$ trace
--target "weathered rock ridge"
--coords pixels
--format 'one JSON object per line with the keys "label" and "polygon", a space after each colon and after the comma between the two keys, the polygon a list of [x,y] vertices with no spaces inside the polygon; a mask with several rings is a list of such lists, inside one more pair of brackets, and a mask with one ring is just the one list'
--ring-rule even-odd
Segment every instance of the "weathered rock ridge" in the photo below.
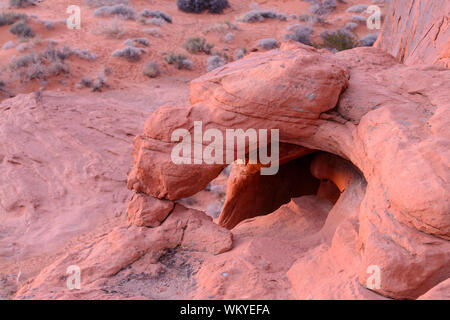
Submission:
{"label": "weathered rock ridge", "polygon": [[[272,212],[291,198],[317,194],[335,204],[324,221],[316,241],[307,251],[320,261],[330,255],[338,256],[351,248],[355,270],[343,270],[359,280],[360,285],[367,286],[371,265],[381,269],[381,287],[369,288],[383,295],[396,298],[416,298],[450,276],[450,171],[449,92],[441,89],[449,85],[450,75],[448,70],[427,66],[406,66],[398,63],[389,55],[375,48],[358,48],[333,55],[327,52],[287,41],[278,50],[252,55],[243,60],[229,64],[191,82],[190,107],[162,107],[148,119],[143,134],[135,138],[134,151],[135,164],[127,179],[130,188],[156,198],[175,201],[198,192],[225,167],[221,164],[173,164],[170,155],[175,143],[170,140],[173,130],[184,128],[193,133],[194,121],[202,121],[205,128],[216,128],[225,134],[226,128],[257,129],[279,129],[280,147],[280,170],[277,175],[266,180],[255,176],[260,167],[253,165],[234,170],[229,181],[227,197],[219,222],[230,229],[244,219]],[[306,274],[319,282],[333,281],[318,273],[323,270],[302,259],[300,255],[287,273],[291,286],[299,297],[312,288],[297,274]],[[332,192],[319,191],[319,182],[332,181],[337,188]],[[313,153],[311,162],[293,164],[294,159]],[[342,229],[351,228],[354,235],[350,240]],[[310,165],[312,175],[307,176]]]}

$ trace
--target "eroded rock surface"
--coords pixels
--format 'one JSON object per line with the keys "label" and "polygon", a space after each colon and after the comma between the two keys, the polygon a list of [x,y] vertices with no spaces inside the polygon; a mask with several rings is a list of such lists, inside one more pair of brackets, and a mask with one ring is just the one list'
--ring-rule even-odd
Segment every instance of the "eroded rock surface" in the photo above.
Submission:
{"label": "eroded rock surface", "polygon": [[127,203],[128,211],[128,222],[131,224],[142,227],[156,227],[160,225],[174,208],[174,203],[166,200],[162,200],[143,194],[136,193],[131,200]]}
{"label": "eroded rock surface", "polygon": [[[323,159],[311,169],[316,178],[332,180],[341,194],[330,214],[327,242],[309,248],[319,263],[349,250],[348,254],[354,262],[348,271],[355,280],[355,269],[360,286],[367,286],[372,266],[377,266],[381,270],[382,280],[380,285],[371,289],[388,297],[401,298],[416,298],[450,276],[450,185],[449,92],[441,89],[449,85],[450,75],[448,70],[430,66],[406,66],[398,63],[390,56],[376,48],[358,48],[333,55],[327,52],[288,42],[283,44],[280,49],[260,54],[253,54],[241,61],[229,64],[191,82],[191,106],[183,109],[163,108],[149,118],[143,135],[139,136],[135,145],[135,165],[129,180],[130,187],[153,196],[173,200],[195,193],[220,172],[222,165],[174,165],[169,157],[171,132],[179,128],[193,130],[194,121],[202,121],[206,128],[215,128],[225,133],[225,128],[260,129],[279,129],[280,142],[312,150],[320,150],[336,155],[336,159]],[[258,181],[246,177],[238,181],[232,177],[228,190],[228,197],[220,218],[223,225],[234,226],[238,221],[226,222],[233,210],[245,207],[238,195],[242,191],[246,199],[256,199],[261,188]],[[302,289],[308,288],[308,284],[298,280],[297,273],[307,272],[310,277],[321,269],[300,258],[289,272],[289,277],[298,296],[304,297]],[[365,186],[357,195],[346,196],[355,177],[353,171],[362,176],[359,183]],[[343,229],[353,230],[354,238],[345,238]],[[284,183],[273,180],[271,188],[282,188]],[[339,275],[334,268],[329,276],[339,282]],[[162,182],[160,187],[151,180],[155,175]],[[167,119],[169,125],[163,128],[158,124]],[[349,165],[339,164],[339,158],[348,161]],[[256,213],[242,213],[244,217],[252,217]],[[245,170],[254,171],[250,165]],[[261,200],[256,200],[256,208]]]}
{"label": "eroded rock surface", "polygon": [[383,26],[383,30],[376,44],[376,46],[388,52],[406,64],[435,64],[449,68],[450,66],[450,3],[446,0],[416,0],[412,1],[396,0],[390,0]]}

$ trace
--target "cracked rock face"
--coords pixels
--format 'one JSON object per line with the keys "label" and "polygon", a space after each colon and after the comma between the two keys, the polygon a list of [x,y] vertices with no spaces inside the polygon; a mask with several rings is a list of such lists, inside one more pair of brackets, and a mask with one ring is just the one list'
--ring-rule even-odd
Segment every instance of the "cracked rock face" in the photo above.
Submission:
{"label": "cracked rock face", "polygon": [[448,68],[450,67],[450,3],[446,0],[417,0],[413,1],[391,0],[389,3],[388,13],[383,24],[383,30],[376,44],[377,47],[386,51],[394,56],[400,61],[406,64],[436,64]]}
{"label": "cracked rock face", "polygon": [[[312,241],[308,251],[318,264],[340,254],[351,257],[353,264],[343,270],[349,279],[358,279],[354,286],[365,286],[387,297],[415,299],[450,276],[450,130],[450,92],[444,89],[450,81],[450,71],[438,67],[400,65],[389,55],[375,48],[358,48],[333,55],[327,52],[287,41],[280,49],[250,56],[237,62],[229,64],[193,81],[191,85],[191,105],[187,107],[161,108],[148,119],[143,134],[135,138],[134,151],[135,165],[128,178],[128,187],[161,199],[177,200],[199,191],[225,167],[218,164],[174,165],[169,156],[174,144],[170,139],[172,131],[182,128],[193,131],[193,121],[202,121],[206,128],[214,128],[224,132],[228,128],[280,129],[280,172],[271,181],[252,177],[259,167],[250,165],[234,170],[228,186],[227,198],[220,217],[222,225],[239,230],[241,220],[272,212],[292,197],[318,193],[318,183],[313,189],[295,194],[300,183],[294,184],[282,195],[277,195],[276,189],[282,189],[293,172],[307,168],[319,182],[331,181],[337,186],[339,198],[323,223],[322,240]],[[298,273],[305,272],[320,283],[331,281],[339,288],[339,277],[336,270],[320,275],[321,268],[312,268],[300,255],[287,274],[293,288],[302,298],[311,285],[299,278]],[[381,284],[375,288],[368,286],[372,266],[377,266],[381,272]],[[326,154],[312,154],[314,165],[291,162],[319,150]],[[283,179],[283,168],[288,165],[294,166]],[[271,208],[264,212],[257,208]],[[351,229],[352,236],[345,235]]]}

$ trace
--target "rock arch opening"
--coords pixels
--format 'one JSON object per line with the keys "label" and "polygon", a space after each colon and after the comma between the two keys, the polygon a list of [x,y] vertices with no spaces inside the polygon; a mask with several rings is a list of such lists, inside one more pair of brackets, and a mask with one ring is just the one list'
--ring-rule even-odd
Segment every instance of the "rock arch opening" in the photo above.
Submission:
{"label": "rock arch opening", "polygon": [[352,181],[364,179],[357,168],[350,162],[338,156],[320,151],[312,151],[311,153],[289,161],[281,165],[277,174],[269,176],[262,175],[250,165],[240,165],[234,164],[228,182],[226,200],[221,212],[218,223],[220,226],[231,229],[244,220],[272,213],[293,198],[309,195],[316,195],[329,201],[334,205],[338,200],[341,194]]}

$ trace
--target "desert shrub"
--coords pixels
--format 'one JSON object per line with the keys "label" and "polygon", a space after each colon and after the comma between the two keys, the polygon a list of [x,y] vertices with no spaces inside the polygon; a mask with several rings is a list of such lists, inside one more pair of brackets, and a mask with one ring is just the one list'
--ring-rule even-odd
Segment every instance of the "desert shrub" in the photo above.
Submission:
{"label": "desert shrub", "polygon": [[210,32],[214,32],[218,34],[225,34],[234,30],[238,30],[238,29],[237,25],[230,22],[230,21],[226,21],[222,23],[215,23],[204,28],[203,30],[203,34],[206,34]]}
{"label": "desert shrub", "polygon": [[34,61],[35,61],[35,57],[34,53],[29,54],[20,56],[15,59],[14,58],[10,64],[10,68],[11,70],[15,70],[29,65],[30,64]]}
{"label": "desert shrub", "polygon": [[258,41],[258,46],[264,49],[271,50],[269,49],[274,49],[279,47],[279,44],[277,40],[273,38],[265,38],[267,39],[262,39]]}
{"label": "desert shrub", "polygon": [[96,54],[89,51],[90,50],[84,49],[80,49],[74,48],[72,51],[74,55],[80,58],[81,59],[89,61],[94,61],[98,58]]}
{"label": "desert shrub", "polygon": [[75,86],[79,89],[81,89],[85,87],[87,88],[91,88],[93,92],[98,92],[102,91],[102,89],[109,86],[107,83],[107,70],[105,67],[105,70],[101,71],[98,75],[96,79],[88,78],[90,77],[85,77],[81,78],[79,82]]}
{"label": "desert shrub", "polygon": [[21,75],[26,80],[31,81],[29,80],[37,79],[43,81],[47,79],[49,75],[59,75],[62,71],[63,73],[63,69],[62,65],[58,64],[55,68],[52,64],[52,66],[48,68],[40,61],[35,61],[30,64],[25,70],[22,70]]}
{"label": "desert shrub", "polygon": [[33,0],[11,0],[9,1],[10,7],[17,8],[24,8],[26,7],[35,5],[35,1]]}
{"label": "desert shrub", "polygon": [[287,40],[291,40],[296,41],[302,43],[306,45],[312,46],[312,44],[311,37],[313,33],[313,29],[311,27],[305,26],[300,26],[293,28],[292,33],[289,33],[285,35],[285,39]]}
{"label": "desert shrub", "polygon": [[152,28],[144,29],[143,32],[150,35],[154,37],[161,37],[162,35],[160,29],[161,28],[154,27],[156,28]]}
{"label": "desert shrub", "polygon": [[104,6],[109,6],[118,5],[120,4],[127,5],[129,4],[129,0],[84,0],[84,3],[91,8],[96,8]]}
{"label": "desert shrub", "polygon": [[363,37],[360,42],[361,46],[369,46],[367,47],[373,46],[377,39],[379,34],[377,33],[371,33],[373,34],[369,34]]}
{"label": "desert shrub", "polygon": [[229,7],[229,3],[228,0],[177,0],[177,6],[179,10],[190,13],[200,13],[207,10],[211,13],[222,13],[224,9]]}
{"label": "desert shrub", "polygon": [[366,23],[366,17],[359,15],[356,15],[352,16],[352,17],[351,21],[357,23]]}
{"label": "desert shrub", "polygon": [[299,24],[292,24],[294,25],[290,25],[285,29],[288,31],[292,31],[296,29],[301,27],[301,25]]}
{"label": "desert shrub", "polygon": [[298,16],[297,19],[302,22],[309,22],[313,17],[313,16],[306,14],[302,14]]}
{"label": "desert shrub", "polygon": [[36,79],[44,81],[51,76],[56,76],[62,74],[69,74],[70,72],[69,65],[61,62],[55,62],[45,65],[41,62],[33,64],[28,68],[28,79],[31,80]]}
{"label": "desert shrub", "polygon": [[232,32],[228,32],[224,37],[224,41],[227,42],[227,43],[232,41],[235,37],[235,36]]}
{"label": "desert shrub", "polygon": [[231,60],[227,52],[228,50],[229,49],[225,47],[221,49],[223,50],[213,50],[211,53],[212,56],[218,56],[222,58],[226,61],[229,62],[227,61]]}
{"label": "desert shrub", "polygon": [[241,49],[237,49],[234,53],[234,59],[235,61],[243,58],[247,53],[247,49],[245,48],[239,48]]}
{"label": "desert shrub", "polygon": [[144,18],[145,17],[140,17],[138,21],[140,23],[144,25],[153,25],[160,26],[165,23],[165,20],[161,18],[157,17],[152,18],[148,19]]}
{"label": "desert shrub", "polygon": [[45,39],[46,42],[50,45],[54,46],[58,44],[58,41],[57,40],[48,38],[49,39]]}
{"label": "desert shrub", "polygon": [[143,49],[130,46],[128,46],[122,49],[115,50],[112,54],[113,57],[119,57],[124,58],[131,62],[135,62],[139,60],[140,60],[141,54],[147,52]]}
{"label": "desert shrub", "polygon": [[314,25],[314,24],[318,23],[322,25],[327,25],[331,24],[324,18],[325,17],[314,15],[303,14],[298,17],[298,20],[302,22],[306,22],[310,25]]}
{"label": "desert shrub", "polygon": [[210,57],[209,57],[207,61],[207,71],[209,72],[226,64],[227,62],[221,57],[217,55],[215,55]]}
{"label": "desert shrub", "polygon": [[159,18],[169,23],[172,23],[172,17],[164,12],[163,12],[159,10],[155,10],[143,9],[139,14],[139,16],[147,18]]}
{"label": "desert shrub", "polygon": [[9,25],[10,25],[20,20],[26,21],[28,17],[24,14],[11,12],[4,12],[0,13],[0,26]]}
{"label": "desert shrub", "polygon": [[20,52],[23,52],[29,49],[30,47],[29,43],[21,43],[17,46],[17,50]]}
{"label": "desert shrub", "polygon": [[32,45],[32,46],[37,45],[41,45],[43,41],[42,38],[42,36],[38,34],[39,35],[37,35],[30,40],[26,39],[24,39]]}
{"label": "desert shrub", "polygon": [[2,47],[3,50],[7,50],[13,48],[15,45],[14,41],[9,41],[5,43],[4,43]]}
{"label": "desert shrub", "polygon": [[310,11],[314,14],[320,15],[324,15],[329,13],[335,10],[337,6],[336,0],[322,0],[319,2],[313,3],[310,9]]}
{"label": "desert shrub", "polygon": [[345,29],[351,31],[355,30],[358,26],[358,23],[353,22],[349,22],[345,25]]}
{"label": "desert shrub", "polygon": [[179,69],[191,69],[193,65],[193,62],[185,56],[181,54],[175,53],[171,53],[166,55],[165,55],[164,59],[168,64],[172,65],[172,64],[176,66],[178,70]]}
{"label": "desert shrub", "polygon": [[211,13],[222,13],[224,9],[230,7],[228,0],[209,0],[209,4],[208,11]]}
{"label": "desert shrub", "polygon": [[40,22],[43,23],[46,29],[49,30],[53,30],[54,28],[54,23],[51,21],[45,20]]}
{"label": "desert shrub", "polygon": [[328,22],[324,17],[320,16],[313,16],[312,24],[313,22],[313,24],[317,23],[323,25],[328,25],[332,24]]}
{"label": "desert shrub", "polygon": [[9,30],[10,32],[18,37],[27,38],[31,38],[35,36],[35,34],[32,29],[25,21],[21,20],[22,21],[18,21],[11,26]]}
{"label": "desert shrub", "polygon": [[93,81],[92,79],[87,77],[82,77],[78,83],[77,83],[76,87],[80,89],[84,87],[91,88],[93,83]]}
{"label": "desert shrub", "polygon": [[136,46],[138,44],[148,47],[150,44],[149,40],[146,38],[134,38],[132,39],[127,39],[124,43],[125,45],[130,46]]}
{"label": "desert shrub", "polygon": [[109,86],[107,83],[107,78],[105,73],[104,71],[99,74],[99,75],[92,83],[92,91],[95,92],[101,92],[105,87],[108,88]]}
{"label": "desert shrub", "polygon": [[67,74],[70,72],[68,64],[64,62],[64,59],[59,57],[54,47],[49,47],[44,51],[37,54],[33,52],[29,54],[21,56],[11,61],[10,68],[11,70],[17,72],[16,74],[24,81],[29,81],[35,79],[42,81],[45,81],[48,77],[63,74]]}
{"label": "desert shrub", "polygon": [[148,63],[147,63],[143,71],[144,75],[145,75],[151,78],[156,78],[160,73],[160,69],[158,64],[156,61],[152,61]]}
{"label": "desert shrub", "polygon": [[56,49],[53,44],[49,44],[46,49],[38,54],[38,59],[41,60],[45,60],[53,62],[62,62],[70,57],[73,53],[72,49],[70,47],[66,46],[65,46],[61,49]]}
{"label": "desert shrub", "polygon": [[203,52],[207,54],[209,54],[214,46],[215,45],[207,43],[206,38],[194,37],[189,37],[185,42],[184,47],[188,52],[192,53],[196,53]]}
{"label": "desert shrub", "polygon": [[122,4],[117,4],[119,5],[105,6],[99,8],[94,11],[94,16],[98,17],[98,16],[102,17],[113,16],[118,16],[124,19],[135,20],[136,18],[136,11],[132,8]]}
{"label": "desert shrub", "polygon": [[350,7],[345,11],[348,12],[356,12],[360,13],[366,11],[368,7],[368,5],[364,4],[360,4],[358,5],[354,5]]}
{"label": "desert shrub", "polygon": [[109,37],[118,39],[122,37],[125,33],[124,23],[117,18],[114,18],[111,22],[105,23],[101,23],[99,24],[97,30],[94,32],[98,33],[103,34]]}
{"label": "desert shrub", "polygon": [[276,12],[271,10],[253,10],[248,12],[239,18],[237,19],[240,21],[246,22],[248,23],[261,22],[265,20],[266,19],[278,19],[284,22],[287,18],[285,14]]}
{"label": "desert shrub", "polygon": [[333,50],[340,51],[351,49],[359,46],[359,41],[355,35],[345,30],[341,29],[340,30],[330,31],[324,31],[321,35],[322,38],[324,43],[320,46],[326,48]]}

